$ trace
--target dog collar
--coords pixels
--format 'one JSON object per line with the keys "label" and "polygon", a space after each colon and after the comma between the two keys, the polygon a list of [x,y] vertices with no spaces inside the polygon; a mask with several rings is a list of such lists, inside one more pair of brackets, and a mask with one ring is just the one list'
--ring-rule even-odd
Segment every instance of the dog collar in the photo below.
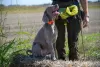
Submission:
{"label": "dog collar", "polygon": [[54,21],[52,20],[47,23],[50,24],[50,25],[54,23]]}

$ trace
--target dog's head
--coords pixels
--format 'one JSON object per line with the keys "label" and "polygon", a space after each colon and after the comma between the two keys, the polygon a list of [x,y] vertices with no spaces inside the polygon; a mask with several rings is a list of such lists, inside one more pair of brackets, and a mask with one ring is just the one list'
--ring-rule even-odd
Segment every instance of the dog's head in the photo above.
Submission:
{"label": "dog's head", "polygon": [[48,23],[48,22],[53,20],[56,19],[59,14],[58,10],[59,8],[58,4],[54,5],[52,5],[46,8],[46,9],[43,16],[42,21],[46,23]]}

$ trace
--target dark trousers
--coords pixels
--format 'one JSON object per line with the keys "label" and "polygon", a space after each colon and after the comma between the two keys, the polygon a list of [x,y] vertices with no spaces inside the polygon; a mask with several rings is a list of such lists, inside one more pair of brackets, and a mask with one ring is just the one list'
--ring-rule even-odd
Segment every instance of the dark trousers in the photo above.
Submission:
{"label": "dark trousers", "polygon": [[[56,43],[56,47],[58,55],[58,59],[60,59],[65,60],[66,56],[65,53],[66,55],[65,46],[65,32],[66,34],[65,30],[67,30],[65,28],[67,27],[68,38],[68,42],[69,54],[69,60],[78,60],[78,50],[77,45],[78,37],[78,33],[79,33],[81,29],[80,25],[80,21],[78,15],[73,17],[68,18],[68,20],[62,20],[60,17],[59,19],[55,21],[58,31],[58,37]],[[67,26],[64,25],[64,22],[67,22]]]}

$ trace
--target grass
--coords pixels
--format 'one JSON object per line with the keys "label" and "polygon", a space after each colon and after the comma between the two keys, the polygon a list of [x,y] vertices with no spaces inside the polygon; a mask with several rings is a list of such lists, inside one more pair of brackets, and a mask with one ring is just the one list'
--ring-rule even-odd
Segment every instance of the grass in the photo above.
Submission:
{"label": "grass", "polygon": [[[26,50],[31,48],[31,43],[30,42],[32,37],[33,40],[32,36],[35,37],[32,35],[33,34],[26,31],[23,31],[21,27],[21,24],[19,23],[20,30],[15,34],[19,35],[15,38],[9,41],[5,41],[7,40],[7,38],[6,34],[10,32],[11,31],[7,32],[5,30],[5,24],[4,26],[6,15],[7,17],[6,13],[2,12],[2,10],[0,10],[0,15],[1,13],[0,18],[1,19],[3,20],[1,21],[0,22],[0,67],[9,67],[9,66],[12,62],[13,61],[13,57],[17,55],[17,54],[21,54],[26,55]],[[23,38],[22,36],[24,35],[28,37],[27,38]]]}
{"label": "grass", "polygon": [[[85,50],[86,57],[87,59],[98,60],[99,59],[100,61],[100,46],[99,48],[100,42],[100,33],[94,33],[90,34],[85,34],[83,38],[84,42],[84,46],[83,48],[81,43],[82,41],[83,40],[79,41],[79,48],[81,55],[83,53],[82,48],[86,49]],[[81,39],[81,38],[80,37],[80,39]]]}
{"label": "grass", "polygon": [[[100,60],[100,33],[93,33],[91,34],[83,34],[83,44],[82,43],[82,37],[80,34],[79,37],[79,42],[78,40],[79,44],[78,42],[78,47],[80,58],[80,60],[84,59],[84,50],[85,52],[85,59],[88,60]],[[66,42],[66,49],[65,47],[67,55],[67,57],[69,52],[68,48],[67,39]]]}
{"label": "grass", "polygon": [[[30,36],[30,34],[26,34],[24,31],[24,33],[22,32],[21,34],[21,31],[19,35],[19,32],[17,33],[20,37],[17,37],[12,40],[11,40],[7,42],[2,43],[4,44],[0,44],[0,67],[9,67],[10,63],[12,63],[13,57],[17,55],[17,54],[21,54],[26,55],[26,51],[27,49],[31,49],[31,46],[32,48],[30,41],[32,40],[29,38],[32,38],[28,36]],[[25,38],[27,39],[21,37],[23,35],[27,35],[28,37],[28,38]]]}

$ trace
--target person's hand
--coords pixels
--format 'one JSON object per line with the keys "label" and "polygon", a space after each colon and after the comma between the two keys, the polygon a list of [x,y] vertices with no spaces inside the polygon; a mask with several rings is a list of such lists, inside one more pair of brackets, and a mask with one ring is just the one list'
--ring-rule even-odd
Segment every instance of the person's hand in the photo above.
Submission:
{"label": "person's hand", "polygon": [[89,16],[87,15],[85,15],[83,21],[83,28],[87,27],[89,24]]}

